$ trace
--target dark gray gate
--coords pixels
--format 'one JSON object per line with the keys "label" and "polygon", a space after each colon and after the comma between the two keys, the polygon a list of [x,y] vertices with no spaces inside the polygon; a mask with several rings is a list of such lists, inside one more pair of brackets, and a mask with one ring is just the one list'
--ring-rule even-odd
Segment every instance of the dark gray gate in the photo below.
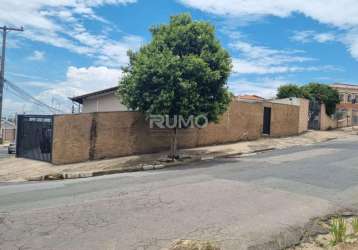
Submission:
{"label": "dark gray gate", "polygon": [[319,130],[320,128],[320,112],[321,106],[319,102],[314,101],[310,101],[309,106],[309,117],[308,128],[310,129]]}
{"label": "dark gray gate", "polygon": [[263,124],[263,134],[270,135],[271,131],[271,108],[269,107],[264,107],[264,111]]}
{"label": "dark gray gate", "polygon": [[49,115],[18,115],[17,120],[17,127],[16,150],[16,156],[26,158],[44,161],[51,162],[52,156],[52,143],[53,121],[53,116]]}
{"label": "dark gray gate", "polygon": [[358,124],[358,110],[352,110],[352,126],[357,126]]}

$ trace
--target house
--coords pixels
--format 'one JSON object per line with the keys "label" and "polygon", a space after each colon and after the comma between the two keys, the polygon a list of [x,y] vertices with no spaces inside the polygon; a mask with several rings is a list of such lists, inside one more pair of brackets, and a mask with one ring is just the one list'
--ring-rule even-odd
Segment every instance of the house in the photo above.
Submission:
{"label": "house", "polygon": [[256,102],[260,102],[265,100],[265,98],[255,95],[240,95],[242,96],[237,96],[237,100],[242,101],[246,101],[251,102],[249,101]]}
{"label": "house", "polygon": [[3,140],[4,141],[12,142],[15,140],[16,134],[16,124],[12,122],[5,119],[2,119],[1,124],[1,137]]}
{"label": "house", "polygon": [[[120,98],[116,94],[118,87],[113,87],[102,90],[75,97],[69,98],[75,104],[76,102],[79,106],[78,111],[82,113],[102,112],[123,111],[128,111],[127,107],[121,103]],[[73,114],[75,109],[73,105]]]}
{"label": "house", "polygon": [[358,85],[350,84],[346,84],[336,83],[329,86],[333,87],[332,88],[337,90],[339,94],[340,100],[340,104],[336,107],[339,109],[347,109],[351,108],[358,109]]}

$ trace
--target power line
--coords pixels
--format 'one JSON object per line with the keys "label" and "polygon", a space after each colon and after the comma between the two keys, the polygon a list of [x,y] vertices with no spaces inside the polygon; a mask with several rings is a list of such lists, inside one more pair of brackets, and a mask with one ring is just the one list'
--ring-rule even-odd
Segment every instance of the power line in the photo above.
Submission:
{"label": "power line", "polygon": [[6,79],[5,78],[5,82],[7,86],[10,89],[23,99],[23,100],[28,101],[34,104],[44,108],[54,114],[59,113],[63,113],[65,112],[61,110],[53,107],[45,103],[34,97],[33,96],[22,89],[15,84]]}
{"label": "power line", "polygon": [[[22,32],[24,30],[23,27],[19,28],[13,28],[5,26],[1,27],[0,26],[0,31],[1,29],[3,33],[2,42],[2,50],[1,59],[0,86],[0,120],[2,117],[2,112],[3,94],[3,89],[5,81],[5,71],[4,73],[5,67],[5,60],[6,42],[7,32],[12,31],[18,31]],[[1,130],[1,121],[0,123],[0,132]],[[2,144],[2,138],[0,138],[1,142]]]}
{"label": "power line", "polygon": [[45,108],[52,113],[64,113],[63,111],[50,106],[50,105],[47,104],[34,97],[33,96],[11,82],[6,79],[5,78],[5,82],[7,85],[9,87],[14,91],[21,96],[21,98],[37,105]]}
{"label": "power line", "polygon": [[[10,88],[7,88],[6,91],[10,92],[10,93],[19,98],[32,104],[36,104],[32,102],[31,102],[26,98]],[[38,104],[38,109],[39,107],[42,111],[43,112],[48,112],[48,111],[46,108],[45,110],[43,106],[39,106]]]}

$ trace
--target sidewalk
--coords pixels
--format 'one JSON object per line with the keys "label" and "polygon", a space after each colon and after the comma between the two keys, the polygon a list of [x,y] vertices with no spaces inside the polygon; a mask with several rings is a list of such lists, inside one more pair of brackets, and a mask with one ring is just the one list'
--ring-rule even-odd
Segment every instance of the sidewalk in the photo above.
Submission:
{"label": "sidewalk", "polygon": [[109,174],[134,171],[150,170],[168,167],[201,160],[207,160],[219,157],[240,156],[240,155],[275,149],[281,149],[301,145],[306,145],[342,138],[346,138],[353,135],[357,135],[358,130],[352,130],[352,128],[330,131],[310,131],[299,136],[280,138],[265,138],[254,141],[248,141],[229,144],[188,149],[180,150],[180,154],[184,156],[182,160],[174,162],[166,162],[166,152],[154,154],[139,155],[96,161],[56,166],[49,163],[19,158],[13,158],[5,159],[0,161],[0,182],[7,182],[33,180],[43,180],[60,179],[81,178]]}

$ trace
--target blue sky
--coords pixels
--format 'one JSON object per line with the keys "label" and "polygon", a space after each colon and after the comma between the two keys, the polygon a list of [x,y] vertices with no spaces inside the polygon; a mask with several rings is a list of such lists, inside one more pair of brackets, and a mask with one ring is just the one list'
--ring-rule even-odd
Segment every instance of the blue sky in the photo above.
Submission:
{"label": "blue sky", "polygon": [[[215,27],[217,35],[222,44],[231,54],[233,61],[233,72],[229,80],[229,87],[236,94],[255,94],[267,97],[273,97],[278,86],[287,83],[305,84],[312,81],[326,83],[340,82],[347,83],[358,83],[357,69],[358,63],[358,3],[354,0],[279,0],[273,1],[263,0],[90,0],[3,0],[0,6],[0,25],[24,26],[25,32],[19,33],[15,32],[9,33],[6,68],[6,78],[41,100],[61,110],[68,111],[70,106],[67,97],[82,94],[116,85],[121,76],[121,66],[127,65],[128,59],[125,52],[129,49],[137,49],[151,39],[148,29],[153,25],[168,22],[170,16],[184,12],[191,13],[194,19],[210,21]],[[40,113],[47,112],[18,97],[10,89],[5,88],[4,114],[10,115],[15,112]]]}

